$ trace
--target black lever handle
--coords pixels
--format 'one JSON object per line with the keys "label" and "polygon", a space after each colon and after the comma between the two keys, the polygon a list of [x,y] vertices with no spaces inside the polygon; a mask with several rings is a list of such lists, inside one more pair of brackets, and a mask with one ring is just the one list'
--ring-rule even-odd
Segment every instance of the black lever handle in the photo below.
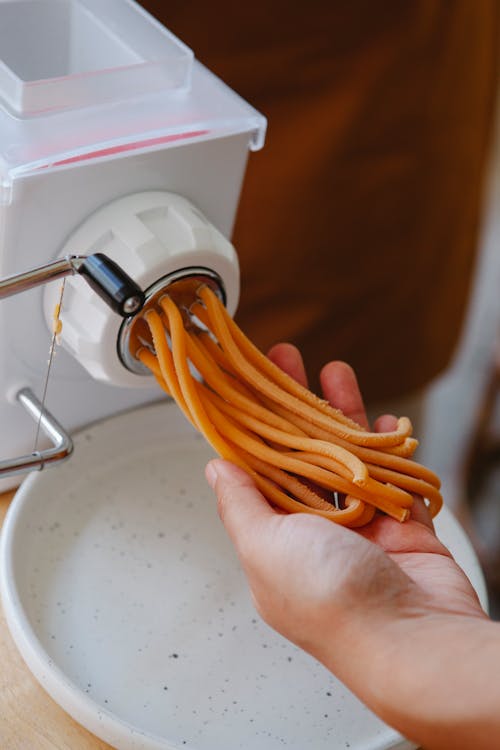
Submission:
{"label": "black lever handle", "polygon": [[141,310],[145,301],[145,295],[141,289],[123,270],[120,266],[104,254],[97,253],[90,256],[72,255],[35,269],[0,280],[0,299],[11,296],[44,284],[50,281],[73,274],[81,274],[96,292],[113,311],[126,318],[133,316]]}
{"label": "black lever handle", "polygon": [[130,317],[141,310],[145,301],[145,295],[141,289],[121,268],[118,264],[102,253],[96,253],[85,258],[78,269],[78,273],[84,276],[86,280],[107,305],[122,317]]}

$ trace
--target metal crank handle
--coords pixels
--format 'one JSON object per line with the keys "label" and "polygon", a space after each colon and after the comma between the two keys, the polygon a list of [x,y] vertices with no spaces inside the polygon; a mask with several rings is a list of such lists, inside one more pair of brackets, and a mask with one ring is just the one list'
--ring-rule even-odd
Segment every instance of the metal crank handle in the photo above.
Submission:
{"label": "metal crank handle", "polygon": [[63,277],[73,274],[81,274],[94,290],[114,312],[125,318],[129,317],[138,313],[144,305],[145,295],[141,288],[125,273],[121,267],[104,254],[97,253],[89,256],[69,255],[64,258],[38,268],[0,280],[0,299],[14,295]]}
{"label": "metal crank handle", "polygon": [[25,473],[30,471],[43,469],[45,465],[57,463],[69,457],[73,450],[73,443],[71,438],[56,420],[42,405],[29,388],[22,388],[17,395],[17,399],[40,427],[52,443],[52,447],[15,458],[0,461],[0,476],[6,476]]}

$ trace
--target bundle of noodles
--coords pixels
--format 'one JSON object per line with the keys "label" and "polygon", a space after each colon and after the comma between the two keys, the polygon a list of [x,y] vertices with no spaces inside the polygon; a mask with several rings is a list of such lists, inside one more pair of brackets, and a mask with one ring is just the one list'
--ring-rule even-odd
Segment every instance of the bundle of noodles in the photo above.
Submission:
{"label": "bundle of noodles", "polygon": [[369,432],[298,383],[277,367],[251,343],[231,318],[215,294],[206,285],[198,288],[198,300],[190,308],[191,318],[201,322],[203,327],[185,323],[182,312],[168,295],[161,297],[156,308],[145,310],[143,317],[149,328],[152,347],[141,347],[134,353],[153,373],[161,387],[173,397],[186,416],[220,455],[246,470],[269,502],[287,512],[306,512],[320,515],[345,526],[356,527],[369,523],[377,509],[402,522],[409,518],[414,492],[426,498],[432,517],[437,514],[442,505],[439,478],[431,471],[410,459],[418,443],[411,436],[411,423],[406,417],[400,418],[395,431],[380,433]]}

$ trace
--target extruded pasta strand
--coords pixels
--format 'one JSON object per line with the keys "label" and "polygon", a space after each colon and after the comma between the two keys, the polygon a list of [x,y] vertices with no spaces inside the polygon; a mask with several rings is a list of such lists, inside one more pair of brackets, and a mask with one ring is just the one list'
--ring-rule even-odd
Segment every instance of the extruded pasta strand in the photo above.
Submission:
{"label": "extruded pasta strand", "polygon": [[[205,285],[198,289],[198,300],[190,308],[194,324],[185,325],[186,311],[181,311],[170,296],[166,295],[141,314],[150,331],[151,348],[141,345],[134,354],[154,375],[158,383],[177,403],[188,419],[203,435],[218,454],[234,462],[250,474],[259,489],[270,502],[285,512],[312,513],[353,528],[368,524],[378,510],[402,522],[409,518],[414,493],[423,495],[427,500],[431,516],[436,515],[442,504],[438,477],[431,471],[410,459],[418,443],[411,435],[411,424],[407,418],[399,418],[396,430],[383,433],[370,432],[297,383],[262,354],[236,325],[214,293]],[[342,504],[338,508],[332,501],[339,496]],[[207,327],[203,331],[195,322]]]}

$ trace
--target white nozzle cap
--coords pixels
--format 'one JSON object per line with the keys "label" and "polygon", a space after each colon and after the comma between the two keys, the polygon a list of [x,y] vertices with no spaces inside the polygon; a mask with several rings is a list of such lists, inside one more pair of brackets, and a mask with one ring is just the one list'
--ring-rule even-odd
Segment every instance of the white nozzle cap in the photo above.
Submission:
{"label": "white nozzle cap", "polygon": [[[225,292],[227,309],[232,316],[237,308],[239,292],[239,270],[237,256],[233,246],[189,201],[181,196],[166,192],[155,191],[134,194],[117,200],[94,213],[70,237],[59,255],[90,255],[97,252],[104,253],[117,263],[145,291],[164,276],[193,267],[209,269],[220,278]],[[117,343],[122,319],[109,308],[82,278],[76,275],[67,278],[60,317],[62,322],[61,343],[86,369],[97,380],[120,386],[146,386],[145,377],[130,372],[124,367],[117,353]],[[55,310],[59,295],[57,286],[53,284],[46,287],[44,298],[44,310],[48,325],[52,329]]]}

